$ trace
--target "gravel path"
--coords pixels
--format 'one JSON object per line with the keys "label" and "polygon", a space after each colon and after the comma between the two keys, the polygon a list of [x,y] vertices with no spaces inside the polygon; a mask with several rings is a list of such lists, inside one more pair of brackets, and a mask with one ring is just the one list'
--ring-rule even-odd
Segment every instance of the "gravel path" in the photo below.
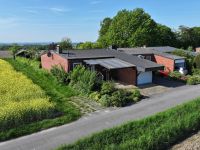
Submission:
{"label": "gravel path", "polygon": [[181,143],[174,146],[174,148],[173,146],[171,150],[200,150],[200,132],[196,134],[187,139]]}

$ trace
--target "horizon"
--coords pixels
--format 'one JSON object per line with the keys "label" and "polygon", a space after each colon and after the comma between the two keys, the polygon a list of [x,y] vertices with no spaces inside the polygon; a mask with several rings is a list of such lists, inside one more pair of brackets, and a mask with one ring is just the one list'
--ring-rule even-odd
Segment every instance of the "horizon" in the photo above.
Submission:
{"label": "horizon", "polygon": [[106,17],[111,17],[111,18],[117,14],[117,12],[123,9],[132,10],[136,8],[142,8],[158,23],[168,26],[173,29],[178,29],[179,25],[184,25],[190,27],[196,26],[200,26],[200,21],[195,18],[199,18],[200,11],[198,8],[200,1],[194,0],[192,2],[188,1],[181,1],[179,0],[175,2],[171,0],[163,2],[164,1],[156,1],[156,2],[141,0],[132,1],[128,0],[120,0],[117,2],[113,0],[108,1],[102,0],[85,0],[84,2],[80,1],[68,1],[58,0],[57,2],[53,1],[47,3],[47,2],[36,0],[17,0],[13,2],[8,1],[4,0],[0,0],[1,3],[0,8],[1,15],[0,16],[0,31],[1,35],[0,39],[0,43],[44,43],[59,42],[63,37],[67,37],[71,38],[72,42],[75,43],[90,41],[95,42],[98,37],[98,32],[100,28],[100,22]]}

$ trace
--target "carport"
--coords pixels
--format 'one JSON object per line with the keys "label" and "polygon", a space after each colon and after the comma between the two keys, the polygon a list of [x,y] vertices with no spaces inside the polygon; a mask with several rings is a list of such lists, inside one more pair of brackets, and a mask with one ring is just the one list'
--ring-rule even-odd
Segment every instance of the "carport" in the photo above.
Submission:
{"label": "carport", "polygon": [[92,69],[90,70],[94,70],[102,74],[104,78],[104,80],[114,80],[127,84],[131,84],[135,85],[136,83],[136,77],[137,79],[136,70],[136,66],[130,63],[124,61],[117,58],[109,58],[105,59],[94,59],[84,60],[84,63]]}

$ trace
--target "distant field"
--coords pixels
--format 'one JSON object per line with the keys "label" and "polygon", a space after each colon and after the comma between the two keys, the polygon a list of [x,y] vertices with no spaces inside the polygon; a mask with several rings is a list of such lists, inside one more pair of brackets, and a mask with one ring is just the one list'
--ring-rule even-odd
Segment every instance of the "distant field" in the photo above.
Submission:
{"label": "distant field", "polygon": [[0,49],[0,58],[8,58],[12,57],[9,51],[1,51]]}
{"label": "distant field", "polygon": [[16,72],[13,68],[9,63],[5,61],[0,59],[0,130],[2,131],[28,123],[37,121],[53,117],[54,112],[55,108],[54,104],[50,102],[44,91],[38,86],[34,84],[31,80],[21,73]]}

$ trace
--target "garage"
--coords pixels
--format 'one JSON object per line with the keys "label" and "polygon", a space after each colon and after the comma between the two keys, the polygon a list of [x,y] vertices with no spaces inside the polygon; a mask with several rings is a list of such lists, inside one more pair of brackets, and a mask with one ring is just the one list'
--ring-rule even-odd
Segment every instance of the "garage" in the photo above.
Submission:
{"label": "garage", "polygon": [[138,77],[137,80],[137,84],[140,85],[145,84],[152,83],[152,78],[153,80],[152,75],[153,77],[152,72],[153,71],[148,71],[150,72],[141,72]]}

